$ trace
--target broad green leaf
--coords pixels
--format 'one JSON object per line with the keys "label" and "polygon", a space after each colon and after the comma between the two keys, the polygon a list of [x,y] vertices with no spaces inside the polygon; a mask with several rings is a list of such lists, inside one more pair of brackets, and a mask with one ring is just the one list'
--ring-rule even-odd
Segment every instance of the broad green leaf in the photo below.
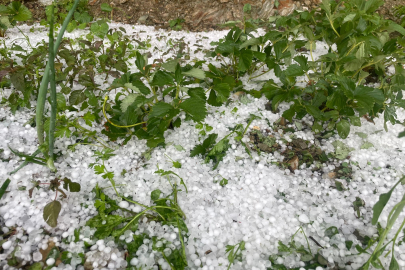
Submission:
{"label": "broad green leaf", "polygon": [[333,147],[334,145],[335,150],[335,154],[336,158],[340,159],[341,160],[346,159],[346,158],[350,152],[354,150],[353,148],[349,147],[342,142],[337,140],[333,142],[332,143]]}
{"label": "broad green leaf", "polygon": [[175,58],[177,59],[170,60],[166,62],[162,63],[162,67],[168,71],[174,73],[176,69],[177,63],[179,63],[179,59]]}
{"label": "broad green leaf", "polygon": [[205,72],[203,70],[195,68],[192,68],[191,70],[184,72],[183,71],[183,75],[190,76],[201,80],[205,79]]}
{"label": "broad green leaf", "polygon": [[81,189],[81,187],[79,183],[75,182],[73,182],[69,179],[65,177],[63,180],[64,184],[63,183],[63,188],[71,192],[79,192]]}
{"label": "broad green leaf", "polygon": [[298,56],[297,56],[293,59],[302,67],[300,68],[304,71],[308,71],[309,69],[308,64],[308,60],[306,56],[302,55]]}
{"label": "broad green leaf", "polygon": [[363,143],[360,147],[360,149],[368,149],[372,147],[374,147],[374,145],[373,144],[369,142],[367,142]]}
{"label": "broad green leaf", "polygon": [[32,16],[30,10],[19,2],[18,1],[14,1],[8,6],[9,12],[10,10],[12,15],[12,20],[19,21],[25,21],[29,20]]}
{"label": "broad green leaf", "polygon": [[348,14],[344,19],[342,23],[343,24],[348,21],[352,21],[356,16],[358,14],[354,13],[350,13],[352,14]]}
{"label": "broad green leaf", "polygon": [[69,97],[69,104],[72,105],[78,105],[87,99],[86,98],[86,97],[82,90],[76,90],[74,91],[72,91]]}
{"label": "broad green leaf", "polygon": [[240,45],[239,48],[242,49],[249,46],[255,45],[259,45],[261,43],[259,38],[251,38],[247,40]]}
{"label": "broad green leaf", "polygon": [[157,189],[155,191],[154,189],[151,193],[151,200],[155,202],[156,201],[160,198],[161,192],[162,194],[161,190]]}
{"label": "broad green leaf", "polygon": [[385,131],[388,131],[387,124],[387,122],[391,122],[391,124],[395,125],[397,121],[396,118],[397,120],[396,110],[394,106],[389,105],[388,107],[387,105],[384,111],[384,127]]}
{"label": "broad green leaf", "polygon": [[361,126],[361,122],[360,117],[354,116],[349,116],[348,118],[350,119],[350,123],[354,126]]}
{"label": "broad green leaf", "polygon": [[113,10],[111,6],[110,5],[106,3],[102,3],[101,6],[100,5],[102,11],[107,12],[111,12]]}
{"label": "broad green leaf", "polygon": [[227,101],[230,95],[230,88],[229,84],[225,83],[218,83],[220,84],[216,84],[213,86],[213,90],[215,90],[217,95],[216,101],[222,103]]}
{"label": "broad green leaf", "polygon": [[170,111],[174,109],[175,108],[171,105],[167,103],[163,102],[158,102],[153,105],[152,110],[149,114],[149,117],[162,117],[168,114],[169,112]]}
{"label": "broad green leaf", "polygon": [[347,138],[350,132],[350,123],[346,120],[342,120],[336,124],[337,129],[339,136],[343,139]]}
{"label": "broad green leaf", "polygon": [[201,122],[205,118],[207,113],[205,96],[204,89],[200,88],[189,89],[188,93],[191,97],[189,98],[181,103],[180,102],[179,108],[180,108],[190,115],[191,115],[192,119],[197,122]]}
{"label": "broad green leaf", "polygon": [[365,139],[369,136],[365,133],[361,132],[359,132],[354,133],[360,137],[360,138]]}
{"label": "broad green leaf", "polygon": [[[137,51],[136,54],[136,59],[135,64],[141,73],[144,73],[145,71],[145,66],[147,63],[145,60],[144,56],[142,55]],[[174,70],[173,71],[174,73]]]}
{"label": "broad green leaf", "polygon": [[253,56],[253,52],[252,51],[247,49],[244,49],[240,51],[240,55],[239,59],[238,68],[239,71],[243,72],[249,69],[252,63]]}
{"label": "broad green leaf", "polygon": [[173,77],[168,74],[168,73],[161,70],[158,70],[155,74],[151,83],[151,85],[158,86],[163,86],[172,85],[173,83]]}
{"label": "broad green leaf", "polygon": [[302,67],[296,64],[292,64],[291,66],[290,64],[284,72],[285,75],[289,77],[293,77],[300,76],[304,75],[304,71],[303,71]]}
{"label": "broad green leaf", "polygon": [[135,100],[139,95],[138,94],[130,93],[132,94],[128,94],[122,101],[120,105],[120,106],[122,113],[125,113],[127,109]]}
{"label": "broad green leaf", "polygon": [[56,227],[57,225],[57,221],[59,214],[61,210],[61,204],[60,202],[55,200],[51,202],[46,205],[43,211],[43,218],[48,225],[52,227]]}
{"label": "broad green leaf", "polygon": [[144,95],[146,95],[150,94],[151,91],[150,90],[142,81],[138,80],[131,80],[132,85],[141,93]]}

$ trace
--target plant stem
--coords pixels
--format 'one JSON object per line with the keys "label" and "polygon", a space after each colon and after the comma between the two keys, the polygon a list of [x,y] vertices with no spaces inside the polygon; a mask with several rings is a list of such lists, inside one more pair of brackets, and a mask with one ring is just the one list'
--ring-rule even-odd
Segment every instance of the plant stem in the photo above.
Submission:
{"label": "plant stem", "polygon": [[54,164],[54,154],[53,156],[54,148],[54,134],[56,123],[57,106],[56,93],[55,72],[54,61],[55,57],[54,44],[54,5],[52,2],[51,7],[50,25],[49,38],[49,63],[50,97],[51,108],[50,121],[49,132],[48,136],[49,140],[49,157],[47,163],[48,167],[54,172],[56,171]]}
{"label": "plant stem", "polygon": [[[44,125],[43,121],[45,104],[48,85],[49,79],[49,73],[50,67],[48,62],[45,69],[39,89],[38,94],[36,112],[36,118],[37,134],[39,143],[41,146],[44,142]],[[62,26],[57,38],[56,42],[54,44],[54,53],[56,54],[59,46],[61,42],[65,31],[71,18],[73,15],[80,0],[75,0],[75,1],[71,9],[65,19]],[[46,157],[48,155],[45,153]]]}

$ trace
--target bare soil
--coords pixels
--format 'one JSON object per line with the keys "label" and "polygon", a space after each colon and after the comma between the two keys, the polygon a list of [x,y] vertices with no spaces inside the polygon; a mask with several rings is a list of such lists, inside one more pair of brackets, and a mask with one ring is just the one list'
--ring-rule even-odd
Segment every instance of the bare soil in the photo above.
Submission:
{"label": "bare soil", "polygon": [[[310,9],[317,8],[322,0],[191,0],[89,0],[88,6],[90,14],[96,18],[107,17],[116,22],[121,22],[131,24],[141,24],[152,25],[158,28],[169,28],[169,21],[179,18],[186,20],[182,25],[182,29],[192,31],[207,31],[221,28],[217,25],[227,21],[240,20],[243,18],[243,6],[249,2],[252,6],[251,16],[255,18],[265,18],[276,13],[283,15],[287,15],[295,9]],[[401,5],[405,5],[405,0],[386,0],[384,4],[378,11],[384,18],[399,21],[394,14],[394,7]],[[38,22],[46,17],[44,7],[36,0],[24,0],[24,4],[30,9],[33,14],[33,18],[32,22]],[[111,14],[107,14],[101,10],[100,5],[106,2],[114,8]],[[0,4],[9,4],[13,0],[0,0]]]}

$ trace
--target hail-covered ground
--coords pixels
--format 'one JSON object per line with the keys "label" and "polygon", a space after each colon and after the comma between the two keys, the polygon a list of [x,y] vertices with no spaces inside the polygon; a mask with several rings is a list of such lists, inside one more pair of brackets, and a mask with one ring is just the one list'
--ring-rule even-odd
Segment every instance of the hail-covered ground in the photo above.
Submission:
{"label": "hail-covered ground", "polygon": [[[293,171],[281,169],[273,163],[282,159],[280,154],[252,153],[253,159],[249,157],[243,146],[231,137],[232,146],[216,170],[201,157],[190,157],[190,150],[204,139],[196,128],[194,122],[183,122],[181,127],[165,132],[167,146],[154,149],[149,160],[141,157],[147,150],[146,141],[133,137],[126,145],[121,146],[119,142],[109,142],[115,153],[106,163],[107,170],[114,172],[118,192],[145,205],[151,205],[150,192],[159,188],[166,196],[173,191],[167,179],[154,173],[157,169],[172,170],[184,179],[189,192],[181,191],[178,195],[178,201],[187,218],[185,220],[189,233],[185,243],[189,269],[226,270],[229,264],[226,252],[226,245],[234,245],[243,240],[246,244],[241,263],[237,259],[230,269],[266,269],[271,266],[268,256],[278,254],[278,242],[289,243],[294,233],[301,227],[307,238],[312,237],[322,248],[310,239],[309,244],[313,253],[319,252],[329,263],[329,268],[357,269],[369,258],[367,254],[355,256],[359,235],[371,237],[377,233],[376,226],[371,225],[372,209],[380,194],[387,192],[404,174],[405,139],[396,138],[404,127],[388,124],[388,132],[383,131],[383,117],[376,119],[374,124],[362,119],[362,127],[353,127],[348,138],[343,140],[336,136],[318,140],[310,129],[313,119],[303,118],[304,128],[300,130],[294,125],[295,133],[286,134],[278,133],[277,140],[282,144],[281,138],[293,135],[317,145],[327,153],[337,151],[332,144],[337,139],[353,149],[347,160],[333,160],[317,171],[303,167]],[[45,260],[40,250],[46,250],[52,242],[62,251],[68,251],[72,259],[69,265],[61,263],[56,266],[53,258],[44,261],[54,269],[83,269],[79,253],[85,254],[87,269],[124,269],[132,265],[140,269],[159,269],[170,269],[160,253],[152,250],[152,241],[145,241],[128,266],[124,258],[125,250],[119,249],[112,239],[93,239],[94,229],[85,226],[86,222],[97,213],[92,190],[97,184],[105,189],[106,194],[117,200],[109,181],[94,173],[89,164],[95,162],[94,151],[100,149],[94,146],[78,145],[73,152],[67,148],[76,142],[76,138],[58,138],[55,144],[61,155],[56,162],[57,173],[53,174],[46,167],[30,164],[11,176],[9,175],[22,161],[8,150],[8,146],[25,153],[32,153],[39,147],[35,128],[26,123],[35,115],[35,109],[20,109],[13,115],[8,107],[3,105],[0,109],[0,149],[4,149],[0,163],[0,181],[11,178],[11,183],[0,203],[0,228],[6,240],[1,236],[0,269],[15,269],[7,264],[7,259],[14,255],[26,265]],[[218,138],[224,137],[235,124],[245,124],[251,113],[262,118],[254,121],[247,132],[254,128],[264,130],[281,117],[288,104],[281,104],[279,114],[265,109],[266,99],[247,97],[241,102],[236,98],[229,106],[215,107],[208,106],[209,113],[204,122],[212,127]],[[162,55],[177,40],[183,39],[190,49],[190,59],[204,59],[204,52],[193,52],[199,48],[212,49],[210,43],[224,37],[228,31],[217,31],[196,33],[157,31],[150,27],[110,24],[111,28],[123,27],[131,35],[141,41],[149,40],[152,56],[149,63],[158,58],[168,59],[172,54]],[[66,177],[81,184],[81,191],[77,193],[67,192],[68,197],[63,200],[57,227],[52,228],[43,220],[43,207],[54,199],[55,193],[43,185],[29,196],[28,190],[33,186],[32,181],[48,182],[56,178]],[[180,248],[175,228],[142,219],[136,234],[144,233],[171,241],[174,248]],[[326,176],[343,162],[350,162],[353,172],[351,182],[342,181],[346,189],[340,192],[335,188],[335,181]],[[33,33],[28,25],[20,27],[33,46],[47,39],[47,30],[36,25]],[[4,40],[8,48],[14,43],[30,50],[18,29],[9,29]],[[379,221],[385,227],[389,211],[402,196],[404,188],[400,185],[394,192]],[[301,267],[300,255],[284,253],[276,262],[289,267]],[[401,268],[405,266],[405,249],[403,245],[394,253]],[[366,205],[360,209],[360,219],[352,205],[358,196]],[[261,84],[242,78],[246,89],[260,89]],[[143,209],[139,206],[121,202],[120,206],[139,213]],[[318,43],[314,58],[326,53],[326,44]],[[339,228],[339,233],[330,238],[325,235],[325,230],[333,226]],[[86,35],[89,31],[81,30],[65,35],[74,39]],[[299,232],[293,240],[307,247],[305,235]],[[82,121],[83,125],[97,132],[103,139],[108,140],[101,134],[102,126],[89,127]],[[127,231],[121,238],[131,243],[133,232]],[[169,158],[181,161],[181,168],[173,168]],[[96,80],[105,90],[108,86],[100,75]],[[257,79],[277,79],[272,72]],[[6,98],[13,89],[1,89],[1,95]],[[74,229],[80,229],[79,241],[74,241]],[[222,177],[228,179],[228,184],[222,187],[219,182]],[[374,147],[360,149],[366,140]],[[388,238],[392,238],[400,224],[396,224]],[[398,118],[403,121],[405,113],[398,110]],[[68,112],[74,116],[83,116],[84,112]],[[137,71],[133,60],[130,64],[132,73]],[[355,132],[369,134],[365,140]],[[380,258],[385,265],[389,264],[389,258]],[[354,241],[349,250],[345,241]],[[402,221],[405,217],[403,212],[398,220]],[[120,175],[124,168],[127,173]],[[249,142],[246,134],[244,141]]]}

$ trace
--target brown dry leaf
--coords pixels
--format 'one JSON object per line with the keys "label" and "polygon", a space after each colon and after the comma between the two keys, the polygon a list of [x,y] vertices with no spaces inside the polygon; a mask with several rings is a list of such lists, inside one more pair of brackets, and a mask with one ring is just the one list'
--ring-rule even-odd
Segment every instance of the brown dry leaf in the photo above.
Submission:
{"label": "brown dry leaf", "polygon": [[53,241],[49,241],[48,244],[48,246],[46,250],[41,249],[39,250],[42,255],[42,262],[44,262],[45,263],[48,256],[51,251],[55,246],[55,243]]}
{"label": "brown dry leaf", "polygon": [[256,130],[260,130],[260,127],[258,126],[253,126],[252,130],[253,129]]}
{"label": "brown dry leaf", "polygon": [[297,156],[294,156],[292,159],[287,162],[288,163],[290,168],[294,171],[297,169],[298,169],[299,164],[299,160]]}

